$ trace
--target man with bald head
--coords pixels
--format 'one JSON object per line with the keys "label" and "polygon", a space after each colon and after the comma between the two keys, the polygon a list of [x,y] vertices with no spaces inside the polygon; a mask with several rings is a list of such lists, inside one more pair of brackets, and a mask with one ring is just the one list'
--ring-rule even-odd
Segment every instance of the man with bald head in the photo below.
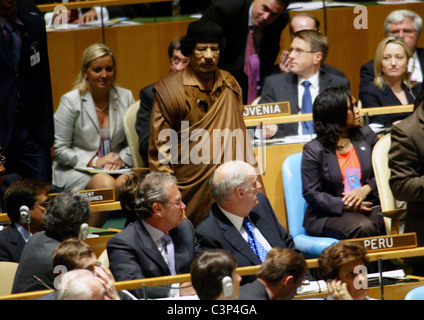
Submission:
{"label": "man with bald head", "polygon": [[[261,186],[255,170],[250,164],[240,161],[231,161],[221,165],[215,170],[210,179],[211,196],[215,200],[206,218],[196,227],[196,236],[203,250],[214,249],[223,249],[229,251],[236,257],[239,267],[245,266],[258,265],[264,261],[267,252],[273,247],[295,249],[293,239],[279,222],[266,196],[258,191]],[[243,279],[244,283],[253,281],[255,277]]]}

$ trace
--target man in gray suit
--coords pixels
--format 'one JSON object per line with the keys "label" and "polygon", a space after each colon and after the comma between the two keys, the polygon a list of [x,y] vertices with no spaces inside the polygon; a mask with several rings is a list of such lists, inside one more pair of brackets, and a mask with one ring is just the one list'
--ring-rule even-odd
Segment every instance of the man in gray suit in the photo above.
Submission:
{"label": "man in gray suit", "polygon": [[[312,103],[317,95],[327,87],[342,86],[349,88],[349,81],[346,79],[319,69],[325,60],[328,53],[328,42],[326,37],[317,31],[311,30],[303,30],[293,34],[291,46],[289,51],[290,63],[290,72],[271,76],[265,79],[265,83],[259,103],[278,102],[289,101],[291,114],[296,114],[305,111],[302,102],[302,98],[305,91],[302,84],[307,79],[310,83],[309,89]],[[302,127],[297,123],[290,123],[277,125],[273,124],[265,127],[267,138],[278,138],[290,135],[307,134],[312,133],[313,129],[311,123],[307,127],[308,131],[302,131]]]}

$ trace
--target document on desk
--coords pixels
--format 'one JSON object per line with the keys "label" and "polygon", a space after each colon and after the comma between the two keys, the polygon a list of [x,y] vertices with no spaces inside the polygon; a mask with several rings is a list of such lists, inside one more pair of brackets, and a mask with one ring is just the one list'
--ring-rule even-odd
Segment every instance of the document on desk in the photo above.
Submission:
{"label": "document on desk", "polygon": [[413,3],[417,3],[422,2],[424,1],[412,0],[398,0],[396,1],[378,1],[375,3],[379,4],[383,4],[383,5],[387,4],[391,5],[389,4],[398,4]]}
{"label": "document on desk", "polygon": [[117,170],[106,170],[100,167],[87,167],[75,166],[74,169],[85,172],[92,173],[100,173],[115,174],[134,173],[131,168],[124,168]]}
{"label": "document on desk", "polygon": [[325,3],[326,8],[327,7],[354,7],[359,5],[359,3],[339,2],[330,2],[324,1],[324,5],[322,1],[313,1],[311,2],[295,2],[291,3],[288,7],[288,10],[295,11],[316,10],[323,9]]}

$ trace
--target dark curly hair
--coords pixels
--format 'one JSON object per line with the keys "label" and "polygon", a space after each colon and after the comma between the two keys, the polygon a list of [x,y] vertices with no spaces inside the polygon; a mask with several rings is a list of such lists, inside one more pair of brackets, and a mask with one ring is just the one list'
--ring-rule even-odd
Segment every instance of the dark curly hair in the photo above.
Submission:
{"label": "dark curly hair", "polygon": [[66,239],[78,236],[81,224],[87,223],[91,217],[91,211],[87,197],[79,193],[64,192],[57,195],[50,201],[44,218],[44,227],[46,234],[50,237],[55,239],[60,242]]}
{"label": "dark curly hair", "polygon": [[341,267],[349,263],[359,261],[363,263],[366,267],[370,262],[366,256],[366,248],[361,244],[357,242],[339,241],[324,250],[320,255],[318,259],[318,274],[321,279],[326,280],[334,279],[338,277],[338,274]]}

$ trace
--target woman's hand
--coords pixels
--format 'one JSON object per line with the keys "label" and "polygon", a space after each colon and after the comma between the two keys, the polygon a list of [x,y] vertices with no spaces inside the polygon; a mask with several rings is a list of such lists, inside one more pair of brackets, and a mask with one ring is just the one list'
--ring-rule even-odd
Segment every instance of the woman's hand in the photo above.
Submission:
{"label": "woman's hand", "polygon": [[336,280],[327,281],[327,287],[329,292],[334,300],[353,300],[352,296],[350,295],[348,291],[346,282],[342,282],[341,280],[334,279]]}
{"label": "woman's hand", "polygon": [[103,169],[110,171],[114,171],[118,170],[125,165],[125,164],[119,155],[119,154],[114,153],[110,153],[105,156],[101,158],[97,159],[96,166],[100,166],[105,168]]}
{"label": "woman's hand", "polygon": [[370,186],[367,184],[358,189],[352,191],[348,194],[343,196],[342,200],[344,201],[344,210],[346,211],[365,212],[370,212],[371,210],[372,202],[366,201],[364,201],[372,190]]}

